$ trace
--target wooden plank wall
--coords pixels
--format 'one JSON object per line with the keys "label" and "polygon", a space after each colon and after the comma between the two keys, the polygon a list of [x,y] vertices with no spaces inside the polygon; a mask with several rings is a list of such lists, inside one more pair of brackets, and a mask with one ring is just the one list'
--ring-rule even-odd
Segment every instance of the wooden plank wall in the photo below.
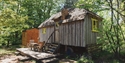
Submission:
{"label": "wooden plank wall", "polygon": [[[42,32],[42,28],[39,29],[39,33],[40,41],[41,42],[45,41],[46,42],[51,34],[52,34],[54,30],[54,26],[50,26],[52,27],[46,27],[46,33],[44,35]],[[53,36],[49,39],[48,43],[54,42],[54,33]]]}
{"label": "wooden plank wall", "polygon": [[85,39],[84,35],[85,37],[84,32],[84,21],[75,21],[77,22],[72,22],[64,24],[61,24],[59,27],[60,43],[64,45],[78,46],[85,47],[85,42],[84,37]]}
{"label": "wooden plank wall", "polygon": [[86,45],[95,44],[96,42],[97,32],[92,32],[92,25],[91,16],[90,18],[87,14],[85,18],[84,21],[85,19],[84,25],[85,29],[84,27],[85,33],[85,39]]}
{"label": "wooden plank wall", "polygon": [[[87,14],[85,18],[86,19],[79,21],[72,22],[66,23],[64,23],[59,26],[59,39],[61,44],[65,45],[78,46],[82,47],[86,47],[86,45],[95,44],[96,42],[97,32],[92,32],[92,23],[91,19]],[[54,30],[54,26],[50,26],[52,27],[46,27],[46,34],[42,34],[42,29],[43,28],[39,29],[40,37],[40,42],[47,41],[48,38]],[[49,43],[52,42],[54,42],[54,34],[49,41]]]}
{"label": "wooden plank wall", "polygon": [[27,46],[27,39],[26,41],[27,37],[26,32],[22,32],[22,44],[23,46]]}
{"label": "wooden plank wall", "polygon": [[34,40],[35,43],[38,43],[39,32],[38,29],[34,28],[32,29],[26,30],[26,36],[27,34],[26,39],[27,37],[26,42],[28,42],[29,44],[30,40]]}
{"label": "wooden plank wall", "polygon": [[30,40],[34,40],[35,43],[38,43],[38,37],[39,33],[38,29],[34,28],[30,29],[29,29],[23,32],[22,33],[22,45],[26,47],[27,47],[28,44]]}

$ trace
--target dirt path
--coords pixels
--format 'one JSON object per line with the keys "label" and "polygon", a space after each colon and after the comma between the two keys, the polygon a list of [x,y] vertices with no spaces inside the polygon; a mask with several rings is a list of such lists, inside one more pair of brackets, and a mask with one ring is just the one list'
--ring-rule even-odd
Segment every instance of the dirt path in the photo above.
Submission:
{"label": "dirt path", "polygon": [[22,62],[18,60],[20,59],[18,58],[23,58],[23,56],[17,56],[13,54],[6,54],[8,55],[4,55],[0,56],[0,63],[35,63],[35,62],[31,60]]}

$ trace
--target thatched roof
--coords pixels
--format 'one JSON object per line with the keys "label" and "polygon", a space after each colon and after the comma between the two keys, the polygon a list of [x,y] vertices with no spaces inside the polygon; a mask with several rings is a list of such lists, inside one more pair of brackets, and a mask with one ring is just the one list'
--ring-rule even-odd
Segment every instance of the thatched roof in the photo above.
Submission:
{"label": "thatched roof", "polygon": [[51,26],[55,23],[53,22],[55,21],[48,19],[46,20],[37,27],[39,28],[49,26]]}
{"label": "thatched roof", "polygon": [[[73,9],[67,9],[69,14],[67,14],[69,15],[65,17],[67,18],[63,20],[62,23],[65,23],[75,21],[83,20],[88,13],[89,15],[90,16],[97,19],[101,21],[103,19],[101,17],[94,13],[90,11],[83,9],[75,8],[71,8]],[[46,20],[42,23],[41,24],[38,28],[41,28],[42,27],[54,25],[54,20],[58,19],[62,20],[59,18],[62,17],[62,13],[60,12],[57,13],[53,15],[48,19]]]}
{"label": "thatched roof", "polygon": [[[72,21],[76,21],[83,20],[85,18],[86,14],[88,14],[92,17],[97,19],[101,21],[103,19],[101,17],[94,13],[90,11],[83,9],[75,8],[71,8],[73,9],[68,9],[68,12],[69,14],[66,19],[62,21],[62,23],[71,22]],[[59,19],[60,16],[61,18],[61,15],[57,15],[59,14],[55,15],[56,16],[52,19],[54,20]],[[59,13],[61,13],[60,11]],[[55,19],[55,17],[56,17],[56,18]],[[57,19],[57,17],[58,17],[58,18]]]}
{"label": "thatched roof", "polygon": [[71,22],[72,21],[76,21],[84,19],[87,12],[85,9],[82,9],[76,8],[74,9],[70,9],[68,10],[69,14],[69,15],[65,20],[64,19],[62,23]]}

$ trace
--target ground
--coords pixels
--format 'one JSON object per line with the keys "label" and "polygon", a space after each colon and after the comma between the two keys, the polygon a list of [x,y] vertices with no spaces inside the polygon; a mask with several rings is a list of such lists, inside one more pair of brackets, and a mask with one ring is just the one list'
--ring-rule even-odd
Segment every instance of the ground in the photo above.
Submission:
{"label": "ground", "polygon": [[34,63],[36,62],[32,60],[28,61],[26,61],[22,62],[24,61],[19,61],[18,59],[23,57],[19,55],[20,56],[15,55],[15,49],[21,46],[15,45],[17,46],[5,47],[0,47],[0,63]]}
{"label": "ground", "polygon": [[0,57],[0,63],[34,63],[36,62],[32,60],[28,61],[23,61],[25,62],[17,60],[23,56],[17,56],[13,54],[7,54]]}
{"label": "ground", "polygon": [[[74,58],[66,56],[65,57],[65,58],[59,61],[69,62],[69,63],[73,61],[75,61],[75,63],[76,63],[77,60],[78,62],[79,63],[87,63],[85,62],[90,63],[124,63],[125,61],[125,55],[122,55],[121,58],[122,61],[120,61],[113,56],[113,54],[105,51],[101,51],[103,52],[94,53],[90,56],[87,56],[85,55],[80,58],[76,57]],[[24,61],[19,61],[18,59],[22,57],[23,56],[17,55],[15,55],[15,51],[16,53],[15,49],[20,47],[18,46],[13,46],[9,47],[0,47],[0,63],[35,63],[35,61],[31,59],[32,60]]]}

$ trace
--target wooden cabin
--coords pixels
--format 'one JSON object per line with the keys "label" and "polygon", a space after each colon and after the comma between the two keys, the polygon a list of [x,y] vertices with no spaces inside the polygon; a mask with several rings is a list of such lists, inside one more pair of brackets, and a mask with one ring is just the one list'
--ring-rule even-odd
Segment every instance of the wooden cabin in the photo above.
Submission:
{"label": "wooden cabin", "polygon": [[[39,26],[40,30],[39,32],[40,34],[40,38],[41,42],[43,41],[47,41],[50,36],[54,31],[54,35],[52,36],[54,41],[50,40],[49,43],[52,42],[53,44],[53,42],[68,46],[75,47],[81,48],[81,49],[93,44],[96,44],[96,40],[99,35],[98,34],[99,30],[102,26],[101,24],[102,18],[96,14],[90,11],[83,9],[75,8],[73,8],[69,9],[62,9],[62,11],[57,13],[58,14],[55,14],[49,18],[49,19],[44,22]],[[79,50],[77,48],[75,49]]]}
{"label": "wooden cabin", "polygon": [[31,40],[32,40],[36,43],[38,43],[39,31],[37,28],[31,28],[33,29],[29,29],[22,32],[22,44],[24,47],[28,47],[27,46],[30,41]]}

